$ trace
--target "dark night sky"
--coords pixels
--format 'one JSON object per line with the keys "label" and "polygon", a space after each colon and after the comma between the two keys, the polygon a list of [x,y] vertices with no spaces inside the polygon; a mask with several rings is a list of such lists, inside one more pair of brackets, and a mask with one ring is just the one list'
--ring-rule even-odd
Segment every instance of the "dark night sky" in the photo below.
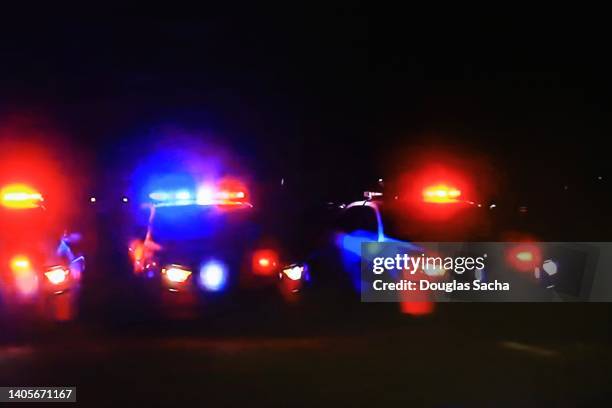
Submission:
{"label": "dark night sky", "polygon": [[450,11],[445,16],[408,10],[371,10],[356,4],[345,6],[238,9],[232,15],[218,10],[116,9],[107,18],[91,12],[76,17],[53,10],[34,15],[21,13],[1,24],[0,108],[2,113],[27,112],[53,118],[76,149],[97,157],[98,168],[107,171],[111,158],[130,156],[153,129],[166,124],[207,131],[242,155],[253,169],[265,176],[291,175],[312,183],[334,177],[358,182],[376,177],[392,166],[384,160],[388,151],[409,151],[424,145],[488,154],[504,172],[522,178],[538,169],[557,177],[602,171],[604,154],[598,142],[609,133],[610,83],[605,43],[607,28],[589,18],[511,18],[503,14],[465,19]]}

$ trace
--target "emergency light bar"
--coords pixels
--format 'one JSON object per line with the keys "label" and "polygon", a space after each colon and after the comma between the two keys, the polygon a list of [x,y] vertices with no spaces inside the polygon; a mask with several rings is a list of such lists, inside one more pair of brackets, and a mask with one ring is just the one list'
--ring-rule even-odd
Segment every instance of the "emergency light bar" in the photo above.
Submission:
{"label": "emergency light bar", "polygon": [[42,195],[39,192],[28,186],[23,184],[14,184],[3,187],[0,191],[0,202],[4,207],[16,209],[25,209],[38,208],[44,200]]}
{"label": "emergency light bar", "polygon": [[460,190],[454,187],[449,186],[445,184],[439,184],[431,186],[425,188],[422,193],[423,197],[423,201],[427,203],[438,203],[442,204],[449,203],[455,203],[459,201],[458,198],[462,194]]}
{"label": "emergency light bar", "polygon": [[204,206],[211,205],[242,205],[249,204],[244,201],[246,194],[244,191],[239,191],[217,190],[211,187],[204,186],[196,192],[189,190],[165,191],[156,191],[149,194],[149,198],[156,202],[156,206],[175,206],[198,205]]}

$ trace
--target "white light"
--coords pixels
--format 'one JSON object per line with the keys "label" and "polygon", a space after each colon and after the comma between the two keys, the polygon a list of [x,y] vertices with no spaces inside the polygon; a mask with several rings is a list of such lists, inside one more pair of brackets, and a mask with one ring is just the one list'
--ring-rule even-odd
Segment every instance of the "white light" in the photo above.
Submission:
{"label": "white light", "polygon": [[557,273],[558,269],[557,265],[554,261],[550,260],[545,260],[543,264],[542,269],[549,275],[553,275]]}
{"label": "white light", "polygon": [[176,192],[176,196],[175,194],[177,200],[190,200],[191,198],[191,194],[190,192],[185,190],[183,190]]}
{"label": "white light", "polygon": [[42,195],[38,193],[37,193],[36,193],[14,192],[16,193],[7,193],[2,197],[7,201],[15,201],[36,200],[42,200]]}
{"label": "white light", "polygon": [[97,200],[96,197],[91,197],[90,200],[91,203],[96,203]]}
{"label": "white light", "polygon": [[166,276],[169,281],[174,282],[181,283],[186,281],[191,273],[190,271],[177,267],[169,267],[165,272]]}
{"label": "white light", "polygon": [[197,194],[197,204],[204,205],[212,203],[214,198],[214,191],[212,188],[208,187],[205,186],[200,189]]}
{"label": "white light", "polygon": [[68,274],[68,271],[60,267],[61,268],[54,268],[45,273],[45,275],[47,278],[51,283],[56,285],[61,283],[65,281]]}
{"label": "white light", "polygon": [[220,263],[215,261],[211,261],[203,265],[200,271],[200,280],[205,289],[212,291],[219,291],[225,286],[227,278],[227,271],[224,265]]}
{"label": "white light", "polygon": [[127,197],[123,197],[122,200],[123,203],[128,203],[129,199]]}
{"label": "white light", "polygon": [[283,273],[290,279],[295,281],[296,280],[300,280],[302,277],[305,267],[301,265],[297,265],[283,269]]}

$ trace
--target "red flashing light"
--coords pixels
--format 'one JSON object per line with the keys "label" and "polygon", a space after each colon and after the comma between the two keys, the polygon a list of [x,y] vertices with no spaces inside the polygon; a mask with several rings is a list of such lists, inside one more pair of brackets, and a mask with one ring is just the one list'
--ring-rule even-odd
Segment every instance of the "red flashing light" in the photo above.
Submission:
{"label": "red flashing light", "polygon": [[399,187],[397,191],[399,200],[393,205],[401,206],[404,211],[408,212],[416,219],[437,222],[444,222],[455,217],[460,212],[477,200],[472,181],[462,172],[446,165],[426,163],[416,170],[402,174],[399,180]]}
{"label": "red flashing light", "polygon": [[257,250],[253,255],[253,265],[252,263],[253,272],[258,275],[272,275],[276,270],[278,266],[278,255],[275,251],[271,250]]}
{"label": "red flashing light", "polygon": [[426,187],[422,192],[423,201],[427,203],[437,203],[442,204],[455,203],[459,201],[458,198],[462,195],[461,190],[455,187],[450,186],[446,184],[437,184],[430,186]]}
{"label": "red flashing light", "polygon": [[535,267],[541,264],[541,252],[539,247],[531,243],[523,243],[514,247],[508,252],[507,257],[508,262],[516,269],[522,272],[528,272],[533,271]]}

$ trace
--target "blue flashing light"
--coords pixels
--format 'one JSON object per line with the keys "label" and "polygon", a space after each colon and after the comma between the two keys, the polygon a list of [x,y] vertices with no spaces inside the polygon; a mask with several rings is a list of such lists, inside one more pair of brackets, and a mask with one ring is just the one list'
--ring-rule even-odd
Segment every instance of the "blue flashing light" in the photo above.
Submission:
{"label": "blue flashing light", "polygon": [[154,201],[159,205],[164,206],[174,206],[191,205],[196,204],[193,193],[189,190],[185,189],[174,191],[155,191],[149,194],[149,198]]}
{"label": "blue flashing light", "polygon": [[185,200],[190,200],[192,197],[192,195],[190,191],[184,190],[180,190],[175,193],[175,198],[182,201]]}
{"label": "blue flashing light", "polygon": [[156,206],[165,207],[197,205],[203,206],[218,205],[231,205],[250,206],[250,204],[244,200],[246,196],[244,191],[236,191],[216,190],[209,186],[205,185],[196,190],[183,188],[179,190],[157,190],[149,194],[149,198],[153,201]]}
{"label": "blue flashing light", "polygon": [[171,194],[167,192],[161,191],[157,191],[149,194],[149,198],[156,201],[166,201],[170,199],[171,198]]}
{"label": "blue flashing light", "polygon": [[212,292],[220,291],[224,289],[227,283],[228,275],[227,267],[222,263],[218,261],[209,261],[202,265],[200,272],[200,283],[203,287],[205,289]]}

